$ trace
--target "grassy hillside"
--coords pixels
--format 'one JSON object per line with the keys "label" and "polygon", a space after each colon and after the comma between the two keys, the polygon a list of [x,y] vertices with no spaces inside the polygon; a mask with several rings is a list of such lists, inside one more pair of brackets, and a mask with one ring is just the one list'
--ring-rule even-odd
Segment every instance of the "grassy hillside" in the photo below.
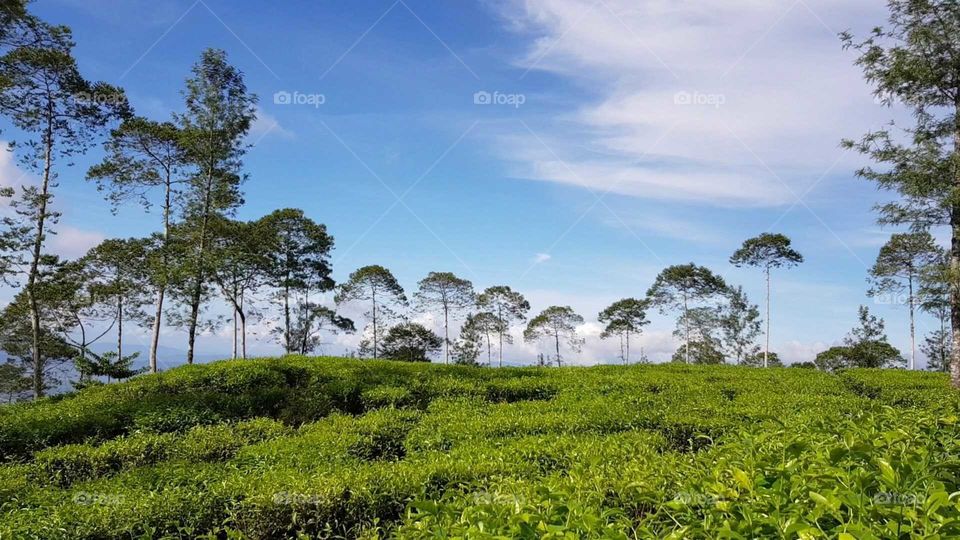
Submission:
{"label": "grassy hillside", "polygon": [[494,370],[324,358],[288,358],[189,366],[40,403],[0,407],[0,539],[396,537],[401,538],[625,538],[642,537],[947,538],[960,536],[960,428],[957,423],[958,399],[941,375],[898,371],[852,371],[836,376],[803,369],[661,366]]}

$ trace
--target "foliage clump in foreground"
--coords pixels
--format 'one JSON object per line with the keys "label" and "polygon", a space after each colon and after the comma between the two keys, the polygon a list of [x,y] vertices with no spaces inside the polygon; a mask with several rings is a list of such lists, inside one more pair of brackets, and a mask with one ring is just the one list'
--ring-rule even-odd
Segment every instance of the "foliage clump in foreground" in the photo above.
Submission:
{"label": "foliage clump in foreground", "polygon": [[865,538],[956,537],[960,534],[958,401],[943,374],[872,370],[821,371],[678,365],[544,369],[483,370],[469,367],[321,358],[292,357],[185,367],[119,384],[90,388],[68,396],[0,408],[0,538],[284,538],[309,537],[386,538],[583,538]]}

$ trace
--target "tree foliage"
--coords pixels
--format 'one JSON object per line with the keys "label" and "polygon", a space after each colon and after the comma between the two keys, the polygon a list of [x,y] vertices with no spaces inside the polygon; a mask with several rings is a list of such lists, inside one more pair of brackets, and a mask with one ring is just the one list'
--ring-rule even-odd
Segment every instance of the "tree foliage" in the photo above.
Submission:
{"label": "tree foliage", "polygon": [[858,314],[859,320],[859,326],[853,328],[845,339],[843,346],[836,346],[818,354],[815,360],[816,367],[826,371],[833,371],[844,368],[869,368],[904,367],[905,360],[897,349],[888,343],[884,328],[884,321],[871,314],[866,306],[860,306]]}
{"label": "tree foliage", "polygon": [[188,163],[181,142],[182,132],[171,122],[160,123],[139,117],[125,119],[119,127],[114,129],[104,146],[106,155],[103,161],[88,170],[87,178],[96,182],[99,190],[105,193],[115,212],[121,204],[132,199],[138,201],[147,211],[156,205],[153,192],[160,191],[162,232],[153,248],[154,253],[150,283],[155,290],[155,309],[149,357],[150,371],[157,372],[159,338],[167,289],[172,280],[177,255],[172,248],[173,219],[179,208],[182,187],[187,183]]}
{"label": "tree foliage", "polygon": [[318,352],[322,352],[324,344],[322,340],[324,332],[334,334],[355,332],[355,327],[353,321],[339,315],[332,308],[307,301],[302,301],[297,303],[294,310],[289,333],[291,342],[296,348],[288,353],[294,352],[305,355]]}
{"label": "tree foliage", "polygon": [[[764,367],[764,356],[762,352],[755,352],[746,355],[740,363],[740,365],[750,367]],[[766,358],[767,363],[767,367],[784,367],[784,363],[776,352],[769,352]],[[791,367],[808,367],[795,364],[792,364]],[[810,367],[817,367],[811,362],[806,362],[810,364]]]}
{"label": "tree foliage", "polygon": [[920,346],[920,350],[927,358],[927,369],[932,371],[947,372],[949,368],[949,364],[952,352],[952,338],[946,328],[939,328],[932,331],[926,336]]}
{"label": "tree foliage", "polygon": [[445,363],[449,363],[450,357],[449,349],[451,342],[449,335],[449,323],[451,317],[455,317],[475,306],[476,298],[472,283],[468,280],[460,278],[450,272],[431,272],[418,283],[418,290],[414,296],[419,308],[425,312],[437,307],[443,314],[444,330],[444,355]]}
{"label": "tree foliage", "polygon": [[225,217],[243,202],[240,187],[244,178],[241,172],[241,159],[247,149],[244,140],[255,117],[256,96],[248,92],[242,73],[227,62],[225,51],[210,49],[203,52],[187,81],[184,93],[185,111],[174,116],[181,134],[179,138],[185,157],[192,169],[184,196],[185,218],[182,229],[193,248],[188,276],[179,291],[181,299],[186,303],[187,311],[185,319],[188,335],[187,362],[193,363],[196,336],[199,326],[199,317],[216,260],[211,256],[212,234],[212,221],[219,217]]}
{"label": "tree foliage", "polygon": [[791,246],[791,240],[783,234],[773,233],[763,233],[758,236],[744,241],[743,245],[730,257],[730,263],[738,267],[749,266],[761,268],[766,271],[772,268],[791,267],[803,262],[803,256]]}
{"label": "tree foliage", "polygon": [[301,209],[281,209],[259,220],[257,225],[265,255],[265,273],[269,280],[269,284],[276,292],[276,300],[282,309],[283,345],[288,353],[296,352],[300,348],[293,334],[292,309],[303,309],[299,304],[310,303],[309,296],[333,290],[335,284],[330,276],[332,269],[328,260],[335,240],[327,233],[326,226],[317,223],[305,216]]}
{"label": "tree foliage", "polygon": [[558,367],[562,367],[561,342],[565,342],[568,348],[574,352],[580,352],[583,342],[575,329],[584,322],[583,317],[579,315],[569,306],[550,306],[529,321],[524,332],[524,339],[529,342],[534,342],[544,338],[549,338],[554,342],[555,360]]}
{"label": "tree foliage", "polygon": [[405,322],[390,328],[383,341],[383,356],[386,358],[410,362],[429,362],[431,356],[439,351],[442,344],[441,338],[419,323]]}
{"label": "tree foliage", "polygon": [[763,351],[764,359],[764,367],[769,366],[769,360],[771,312],[771,269],[783,267],[787,268],[795,266],[803,262],[803,256],[791,247],[792,241],[783,234],[773,233],[763,233],[756,237],[746,240],[740,248],[734,252],[730,259],[730,263],[738,267],[747,266],[762,268],[764,272],[766,281],[766,322],[765,343]]}
{"label": "tree foliage", "polygon": [[498,349],[498,366],[503,367],[503,345],[513,343],[513,336],[508,332],[512,323],[526,321],[526,316],[530,309],[530,305],[523,295],[507,286],[492,286],[484,290],[477,298],[477,304],[480,308],[493,314],[498,320],[497,331],[499,344]]}
{"label": "tree foliage", "polygon": [[646,311],[649,306],[649,300],[645,299],[626,298],[615,302],[599,313],[598,321],[606,326],[599,337],[606,338],[616,336],[621,339],[621,359],[625,365],[630,363],[630,336],[641,333],[644,326],[650,323],[646,316]]}
{"label": "tree foliage", "polygon": [[671,361],[677,363],[689,363],[701,365],[714,365],[723,364],[725,360],[723,352],[718,347],[715,341],[709,340],[693,339],[689,345],[689,361],[686,348],[681,348],[674,352]]}
{"label": "tree foliage", "polygon": [[[859,53],[855,64],[862,68],[866,80],[873,85],[875,96],[887,104],[897,102],[911,111],[912,125],[903,127],[892,123],[889,127],[868,133],[858,140],[846,140],[843,145],[865,155],[879,166],[866,166],[857,172],[859,177],[876,183],[879,188],[900,195],[896,199],[877,206],[878,219],[881,224],[908,225],[917,232],[936,226],[948,226],[951,232],[950,267],[952,276],[960,275],[960,128],[960,43],[956,38],[960,30],[960,5],[951,0],[890,0],[888,25],[877,27],[864,39],[858,41],[849,33],[843,34],[844,46]],[[960,290],[956,279],[951,279],[952,334],[956,340],[960,327]],[[960,348],[953,346],[950,373],[954,386],[960,386]]]}
{"label": "tree foliage", "polygon": [[29,394],[33,383],[32,378],[28,373],[26,366],[7,358],[6,362],[0,363],[0,395],[4,396],[6,404],[21,400]]}
{"label": "tree foliage", "polygon": [[390,322],[399,317],[394,309],[408,305],[408,301],[402,287],[390,271],[380,265],[369,265],[361,268],[350,274],[347,281],[340,286],[335,296],[336,305],[357,301],[370,303],[371,309],[364,314],[370,321],[372,344],[370,351],[373,358],[379,358],[381,351],[379,341]]}
{"label": "tree foliage", "polygon": [[663,270],[657,277],[654,283],[647,291],[647,298],[652,306],[658,307],[664,315],[671,310],[681,310],[680,323],[684,329],[683,334],[685,360],[690,363],[691,324],[690,309],[722,298],[727,289],[725,281],[707,268],[690,263],[685,265],[674,265]]}
{"label": "tree foliage", "polygon": [[[22,29],[27,33],[0,54],[0,113],[8,118],[23,134],[23,138],[10,146],[18,153],[21,166],[39,177],[39,185],[24,185],[14,206],[20,221],[11,249],[23,254],[26,279],[25,292],[30,314],[31,349],[35,397],[42,397],[44,390],[44,362],[42,318],[38,287],[46,240],[60,215],[51,206],[59,172],[76,156],[83,153],[91,146],[110,121],[131,115],[123,90],[102,82],[90,82],[81,75],[73,54],[74,45],[70,30],[65,27],[49,25],[30,17]],[[11,20],[24,20],[18,7]]]}
{"label": "tree foliage", "polygon": [[893,234],[889,241],[881,248],[876,261],[869,271],[872,287],[867,293],[871,296],[891,295],[895,298],[902,293],[906,293],[906,300],[909,310],[909,329],[911,342],[910,359],[910,369],[915,369],[915,310],[917,302],[917,282],[924,269],[936,264],[942,257],[942,251],[928,231]]}
{"label": "tree foliage", "polygon": [[[727,357],[731,358],[738,364],[743,363],[748,357],[755,356],[760,352],[760,347],[755,343],[761,332],[761,321],[758,307],[750,303],[742,287],[738,286],[728,290],[728,302],[722,309],[718,319],[723,344],[722,349]],[[767,353],[767,363],[770,364],[770,355]]]}
{"label": "tree foliage", "polygon": [[502,322],[495,314],[488,312],[479,312],[468,315],[461,329],[459,338],[455,344],[453,352],[455,363],[467,365],[480,365],[479,359],[482,352],[486,351],[486,366],[492,365],[492,345],[493,337],[506,330],[502,327]]}

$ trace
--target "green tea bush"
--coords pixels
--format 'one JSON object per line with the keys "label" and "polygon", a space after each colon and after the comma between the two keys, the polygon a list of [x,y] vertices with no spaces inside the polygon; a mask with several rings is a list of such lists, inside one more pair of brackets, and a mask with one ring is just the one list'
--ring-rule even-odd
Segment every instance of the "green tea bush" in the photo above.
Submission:
{"label": "green tea bush", "polygon": [[140,411],[132,419],[132,429],[162,433],[183,431],[194,426],[215,424],[224,420],[216,411],[200,407],[174,406],[169,406],[152,410]]}
{"label": "green tea bush", "polygon": [[557,390],[554,386],[538,381],[534,381],[517,378],[513,379],[505,379],[501,381],[493,381],[487,385],[487,399],[493,402],[505,402],[509,403],[518,401],[529,400],[548,400],[556,396]]}
{"label": "green tea bush", "polygon": [[363,392],[361,399],[364,410],[372,410],[380,408],[390,407],[399,408],[414,405],[415,401],[412,392],[408,389],[400,386],[382,385]]}
{"label": "green tea bush", "polygon": [[82,444],[72,444],[49,448],[35,453],[31,475],[33,480],[40,483],[49,483],[61,487],[67,487],[78,481],[105,476],[126,469],[155,464],[168,459],[202,462],[222,461],[231,458],[239,449],[251,444],[289,434],[293,431],[280,423],[267,419],[255,419],[234,424],[221,424],[209,426],[196,425],[179,437],[172,433],[142,432],[108,441],[100,445]]}
{"label": "green tea bush", "polygon": [[160,434],[147,433],[129,437],[122,437],[97,446],[82,444],[72,444],[51,448],[37,452],[34,457],[35,470],[32,475],[35,481],[63,487],[69,486],[78,481],[107,475],[121,469],[156,463],[166,458],[170,448],[176,440],[171,434]]}
{"label": "green tea bush", "polygon": [[835,375],[809,370],[677,365],[548,369],[493,369],[324,358],[290,357],[179,368],[36,403],[0,407],[0,539],[210,538],[227,539],[310,538],[952,538],[960,535],[960,402],[943,375],[889,370],[850,370]]}
{"label": "green tea bush", "polygon": [[418,413],[391,409],[386,409],[368,413],[358,421],[359,437],[349,448],[349,454],[366,461],[381,460],[395,461],[404,458],[406,454],[406,449],[404,441],[408,433],[419,417]]}

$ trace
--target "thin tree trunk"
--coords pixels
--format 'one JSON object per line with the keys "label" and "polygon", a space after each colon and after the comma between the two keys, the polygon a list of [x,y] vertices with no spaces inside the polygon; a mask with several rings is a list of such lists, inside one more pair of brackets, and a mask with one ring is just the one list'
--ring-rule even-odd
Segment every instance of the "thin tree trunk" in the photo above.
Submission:
{"label": "thin tree trunk", "polygon": [[492,365],[492,360],[491,341],[489,332],[487,332],[486,335],[487,346],[488,358],[488,366]]}
{"label": "thin tree trunk", "polygon": [[241,346],[241,359],[247,360],[247,349],[246,322],[245,315],[240,311],[240,324],[241,330],[240,334]]}
{"label": "thin tree trunk", "polygon": [[170,218],[172,207],[172,180],[170,172],[167,168],[165,184],[165,198],[163,210],[163,241],[161,245],[162,250],[163,271],[162,284],[158,287],[156,305],[155,320],[153,325],[149,359],[151,373],[158,373],[158,350],[162,319],[162,313],[165,296],[165,291],[169,277],[168,272],[169,265],[168,254],[170,235]]}
{"label": "thin tree trunk", "polygon": [[[78,316],[77,320],[79,324],[80,337],[79,352],[79,356],[81,365],[86,366],[86,353],[87,349],[86,336],[86,329],[82,322]],[[79,377],[81,382],[89,379],[89,373],[85,374],[82,370]]]}
{"label": "thin tree trunk", "polygon": [[629,365],[630,363],[630,333],[628,330],[626,333],[626,352],[625,365]]}
{"label": "thin tree trunk", "polygon": [[915,370],[915,324],[913,285],[913,278],[912,274],[908,278],[908,291],[909,297],[908,299],[910,315],[910,328],[911,346],[910,363],[909,370]]}
{"label": "thin tree trunk", "polygon": [[43,359],[40,347],[40,309],[37,301],[35,288],[39,272],[39,264],[43,247],[52,162],[53,136],[53,102],[48,99],[47,108],[47,123],[44,140],[45,148],[43,178],[41,187],[36,229],[26,291],[31,315],[33,375],[34,396],[36,400],[42,397],[44,392],[43,377],[44,370]]}
{"label": "thin tree trunk", "polygon": [[[960,287],[955,283],[951,283],[951,319],[952,347],[950,357],[950,368],[951,382],[954,388],[960,388]],[[957,275],[960,270],[960,206],[952,210],[952,221],[953,235],[951,249],[951,275]],[[957,182],[960,183],[960,177]]]}
{"label": "thin tree trunk", "polygon": [[942,312],[939,314],[940,326],[940,335],[939,337],[940,341],[939,346],[940,346],[939,363],[940,361],[939,371],[946,371],[949,360],[946,353],[949,342],[949,338],[946,327],[946,314]]}
{"label": "thin tree trunk", "polygon": [[[307,352],[308,341],[312,331],[312,319],[304,308],[301,317],[303,322],[302,325],[301,335],[300,354],[305,356]],[[304,303],[307,301],[305,298]]]}
{"label": "thin tree trunk", "polygon": [[[955,277],[960,273],[960,204],[954,203],[951,212],[951,220],[952,236],[950,257],[951,267],[950,291],[951,295],[951,326],[953,345],[951,352],[950,365],[951,382],[954,388],[960,388],[960,288]],[[960,113],[960,99],[955,106],[956,124],[954,138],[954,155],[960,154]],[[960,167],[954,164],[954,183],[955,189],[960,189]]]}
{"label": "thin tree trunk", "polygon": [[503,328],[504,322],[502,318],[502,306],[498,305],[498,319],[500,326],[498,329],[499,343],[498,355],[499,359],[499,368],[502,368],[503,362],[502,363],[503,355],[503,336],[504,330]]}
{"label": "thin tree trunk", "polygon": [[768,367],[769,344],[770,340],[770,307],[771,301],[770,272],[770,268],[768,265],[766,268],[766,329],[765,338],[764,361],[764,368]]}
{"label": "thin tree trunk", "polygon": [[240,317],[241,331],[241,355],[242,359],[247,360],[246,322],[246,318],[243,307],[244,305],[244,295],[242,292],[240,295],[240,308],[238,311]]}
{"label": "thin tree trunk", "polygon": [[378,338],[377,315],[377,308],[375,287],[371,284],[372,311],[373,331],[373,357],[376,361],[378,357]]}
{"label": "thin tree trunk", "polygon": [[157,293],[155,319],[153,325],[149,357],[150,373],[158,373],[158,348],[162,317],[162,310],[165,294],[165,286],[158,287]]}
{"label": "thin tree trunk", "polygon": [[238,313],[235,307],[234,309],[232,324],[232,359],[237,359],[238,355],[238,332],[239,328],[238,319]]}
{"label": "thin tree trunk", "polygon": [[690,364],[689,346],[690,342],[689,316],[688,307],[688,302],[686,293],[684,293],[683,298],[684,317],[685,335],[685,363]]}
{"label": "thin tree trunk", "polygon": [[305,292],[304,300],[302,304],[300,318],[302,325],[300,343],[300,354],[305,356],[307,353],[308,341],[312,333],[312,328],[313,318],[310,314],[306,304],[309,299],[309,293]]}
{"label": "thin tree trunk", "polygon": [[119,292],[117,302],[117,361],[120,362],[123,358],[123,294]]}
{"label": "thin tree trunk", "polygon": [[284,318],[285,322],[284,333],[285,354],[292,354],[293,350],[291,340],[291,331],[290,333],[291,322],[289,300],[290,291],[289,284],[289,275],[284,286]]}
{"label": "thin tree trunk", "polygon": [[211,164],[207,173],[204,197],[203,213],[201,223],[200,236],[196,260],[197,264],[194,287],[191,299],[191,310],[188,334],[188,349],[187,360],[188,364],[192,364],[194,360],[196,333],[198,325],[199,312],[203,289],[204,275],[204,263],[203,259],[206,251],[206,237],[212,205],[213,173]]}
{"label": "thin tree trunk", "polygon": [[[238,359],[238,309],[236,304],[236,300],[232,302],[233,306],[232,329],[232,359]],[[235,282],[233,285],[233,293],[232,298],[237,299],[237,287]]]}
{"label": "thin tree trunk", "polygon": [[200,245],[197,258],[198,263],[197,274],[191,296],[190,305],[191,310],[188,331],[188,341],[187,364],[193,364],[195,351],[196,336],[203,285],[202,264],[203,255],[202,254],[205,250],[205,225],[201,230],[201,236]]}
{"label": "thin tree trunk", "polygon": [[445,325],[444,323],[445,333],[445,364],[449,364],[449,347],[450,339],[449,341],[448,322],[448,307],[445,303],[444,308],[444,317]]}
{"label": "thin tree trunk", "polygon": [[561,362],[559,342],[559,335],[557,330],[555,330],[555,338],[556,352],[557,368],[561,367]]}
{"label": "thin tree trunk", "polygon": [[187,363],[193,365],[195,351],[196,335],[198,323],[200,298],[202,291],[202,279],[198,277],[191,298],[191,303],[190,320],[188,330],[188,340]]}

